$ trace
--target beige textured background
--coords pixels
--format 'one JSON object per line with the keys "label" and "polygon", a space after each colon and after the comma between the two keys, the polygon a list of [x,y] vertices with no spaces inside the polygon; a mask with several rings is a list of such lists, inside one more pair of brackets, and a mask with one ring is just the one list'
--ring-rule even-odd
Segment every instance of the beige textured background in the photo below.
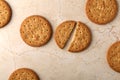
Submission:
{"label": "beige textured background", "polygon": [[[9,76],[14,70],[18,68],[25,67],[30,68],[36,71],[42,80],[119,80],[120,78],[120,73],[118,73],[112,70],[108,65],[106,59],[106,53],[109,46],[116,41],[120,40],[120,12],[118,12],[118,14],[114,21],[106,25],[99,25],[95,24],[88,20],[85,13],[85,4],[87,0],[5,0],[11,5],[13,12],[13,14],[11,22],[5,27],[0,29],[0,80],[7,80]],[[19,31],[21,23],[27,16],[33,15],[34,14],[41,15],[46,17],[51,23],[53,27],[53,31],[55,31],[56,26],[60,23],[66,20],[75,20],[80,21],[85,23],[89,26],[92,31],[93,38],[92,43],[88,49],[80,53],[76,54],[72,54],[70,53],[66,50],[62,50],[58,48],[55,42],[53,36],[52,38],[48,44],[42,47],[38,48],[34,48],[27,45],[21,39]],[[117,0],[119,5],[120,4],[120,0]]]}

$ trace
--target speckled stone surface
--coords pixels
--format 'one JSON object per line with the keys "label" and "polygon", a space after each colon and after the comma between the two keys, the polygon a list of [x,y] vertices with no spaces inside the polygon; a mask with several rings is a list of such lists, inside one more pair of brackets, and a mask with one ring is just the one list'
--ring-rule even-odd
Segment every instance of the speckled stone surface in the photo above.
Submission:
{"label": "speckled stone surface", "polygon": [[[10,77],[9,76],[15,69],[24,67],[33,69],[33,70],[37,72],[37,73],[41,79],[42,80],[119,80],[120,78],[120,73],[118,73],[112,70],[109,66],[106,59],[106,54],[108,49],[111,44],[119,40],[120,40],[120,13],[119,11],[117,17],[110,23],[106,25],[98,25],[93,23],[89,20],[88,19],[85,13],[85,5],[87,0],[5,0],[11,5],[13,14],[12,17],[11,22],[5,27],[0,29],[0,80],[6,80]],[[66,20],[73,20],[80,21],[88,25],[92,32],[93,37],[92,42],[89,48],[86,50],[76,54],[73,54],[67,51],[66,49],[64,50],[61,49],[57,46],[53,37],[52,38],[47,45],[37,48],[31,47],[25,44],[21,39],[19,29],[20,31],[20,26],[23,20],[27,17],[34,14],[41,15],[47,18],[51,23],[53,27],[53,31],[55,31],[57,25]],[[120,0],[117,0],[118,4],[120,4]],[[120,7],[119,10],[120,11]]]}

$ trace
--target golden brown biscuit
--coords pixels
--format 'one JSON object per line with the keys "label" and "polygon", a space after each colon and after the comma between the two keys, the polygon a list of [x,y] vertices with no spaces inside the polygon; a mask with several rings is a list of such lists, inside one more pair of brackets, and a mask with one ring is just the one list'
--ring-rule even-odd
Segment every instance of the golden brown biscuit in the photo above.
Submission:
{"label": "golden brown biscuit", "polygon": [[87,48],[89,45],[91,41],[91,33],[88,27],[84,24],[80,22],[77,22],[77,23],[74,36],[73,39],[73,41],[72,41],[68,50],[71,52],[79,52]]}
{"label": "golden brown biscuit", "polygon": [[114,70],[118,72],[120,72],[120,41],[119,41],[115,43],[109,48],[107,55],[107,60],[110,67]]}
{"label": "golden brown biscuit", "polygon": [[15,71],[10,75],[9,80],[40,80],[38,76],[33,70],[26,68],[21,68],[19,69],[18,69]]}
{"label": "golden brown biscuit", "polygon": [[75,26],[76,22],[74,21],[66,21],[62,23],[61,23],[57,28],[55,32],[55,40],[57,44],[60,48],[64,48],[64,46],[65,46],[67,42],[70,37],[70,35],[72,32]]}
{"label": "golden brown biscuit", "polygon": [[21,25],[20,31],[22,39],[24,40],[24,42],[31,46],[36,47],[37,47],[41,46],[45,44],[50,40],[52,33],[51,25],[50,24],[44,17],[38,15],[34,15],[32,16],[31,16],[25,19]]}
{"label": "golden brown biscuit", "polygon": [[10,7],[8,3],[4,0],[0,0],[0,28],[3,27],[8,24],[11,18],[12,12]]}
{"label": "golden brown biscuit", "polygon": [[118,8],[116,0],[88,0],[86,6],[86,13],[89,19],[93,22],[99,24],[105,24],[110,22],[116,17],[118,10]]}

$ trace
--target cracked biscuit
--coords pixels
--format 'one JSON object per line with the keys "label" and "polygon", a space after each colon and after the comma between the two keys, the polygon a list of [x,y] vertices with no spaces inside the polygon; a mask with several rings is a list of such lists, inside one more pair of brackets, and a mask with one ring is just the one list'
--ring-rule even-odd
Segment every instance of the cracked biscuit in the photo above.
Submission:
{"label": "cracked biscuit", "polygon": [[[58,46],[63,49],[66,45],[67,43],[71,36],[72,38],[71,44],[69,44],[68,43],[69,47],[68,51],[73,52],[78,52],[82,51],[88,47],[91,41],[91,32],[89,28],[85,24],[81,22],[71,21],[66,21],[62,23],[57,27],[57,28],[55,32],[55,40]],[[73,35],[72,37],[72,33],[74,33]],[[75,29],[75,33],[74,31]]]}

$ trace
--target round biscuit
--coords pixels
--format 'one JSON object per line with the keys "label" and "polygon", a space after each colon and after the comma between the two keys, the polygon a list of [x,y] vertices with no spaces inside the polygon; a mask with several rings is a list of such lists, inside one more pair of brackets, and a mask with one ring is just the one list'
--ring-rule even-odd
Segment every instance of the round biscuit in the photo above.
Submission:
{"label": "round biscuit", "polygon": [[114,70],[118,72],[120,72],[120,41],[116,42],[113,44],[112,45],[108,50],[107,56],[107,60],[110,67]]}
{"label": "round biscuit", "polygon": [[32,16],[31,16],[27,18],[22,22],[20,30],[21,36],[24,42],[31,46],[35,47],[39,47],[46,44],[50,39],[52,34],[52,31],[50,23],[43,17],[38,15],[34,15]]}
{"label": "round biscuit", "polygon": [[0,28],[1,28],[8,24],[11,18],[12,12],[10,7],[8,3],[4,0],[0,0]]}
{"label": "round biscuit", "polygon": [[26,68],[22,68],[15,70],[10,76],[8,80],[40,80],[38,76],[33,70]]}
{"label": "round biscuit", "polygon": [[97,24],[106,24],[112,21],[116,16],[118,11],[118,7],[117,2],[116,0],[88,0],[86,6],[86,13],[89,19],[93,22]]}

